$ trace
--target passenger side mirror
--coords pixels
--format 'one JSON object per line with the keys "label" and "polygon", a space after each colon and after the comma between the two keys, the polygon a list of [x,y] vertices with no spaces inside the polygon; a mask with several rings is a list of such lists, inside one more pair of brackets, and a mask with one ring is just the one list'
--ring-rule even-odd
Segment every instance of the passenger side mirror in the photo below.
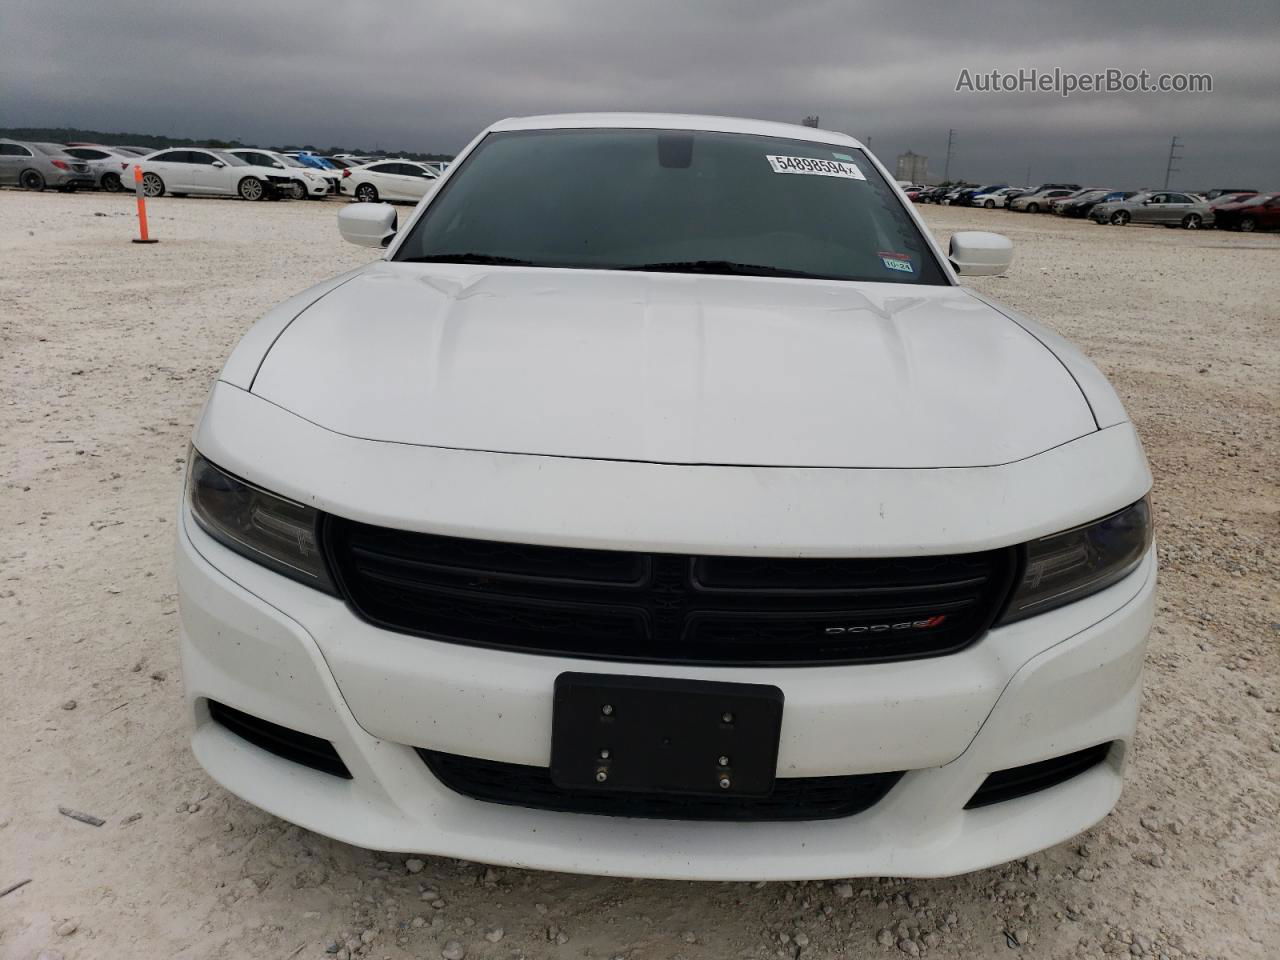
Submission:
{"label": "passenger side mirror", "polygon": [[224,162],[220,160],[214,160],[211,165],[216,168],[222,168],[226,166]]}
{"label": "passenger side mirror", "polygon": [[339,229],[343,239],[354,244],[375,248],[385,248],[394,237],[397,230],[397,211],[388,203],[353,203],[340,211],[338,215]]}
{"label": "passenger side mirror", "polygon": [[965,276],[991,276],[1003,274],[1008,270],[1013,258],[1013,246],[1009,239],[999,234],[977,231],[962,231],[953,234],[950,241],[948,258],[958,274]]}

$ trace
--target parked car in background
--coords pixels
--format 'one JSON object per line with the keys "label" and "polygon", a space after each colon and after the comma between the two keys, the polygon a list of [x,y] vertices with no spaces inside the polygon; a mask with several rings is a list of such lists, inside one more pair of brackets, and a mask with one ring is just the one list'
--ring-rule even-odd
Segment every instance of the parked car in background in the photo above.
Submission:
{"label": "parked car in background", "polygon": [[417,203],[436,184],[439,175],[423,163],[403,159],[379,160],[363,166],[343,170],[340,185],[341,193],[363,202],[376,202],[380,200]]}
{"label": "parked car in background", "polygon": [[1258,193],[1258,190],[1250,188],[1217,188],[1207,192],[1203,195],[1206,200],[1212,201],[1217,200],[1226,195],[1253,195]]}
{"label": "parked car in background", "polygon": [[126,183],[133,183],[133,166],[140,166],[143,172],[142,187],[146,197],[197,195],[218,196],[237,196],[245,200],[271,199],[291,192],[292,177],[279,168],[253,165],[228,152],[207,148],[182,148],[178,149],[163,149],[129,163],[121,163],[121,179]]}
{"label": "parked car in background", "polygon": [[1117,191],[1095,190],[1086,193],[1073,199],[1068,199],[1059,203],[1055,210],[1057,214],[1072,218],[1082,218],[1087,216],[1096,204],[1103,202],[1111,202],[1123,200],[1133,195],[1134,191]]}
{"label": "parked car in background", "polygon": [[41,191],[48,187],[53,187],[69,193],[79,187],[93,187],[97,182],[93,171],[87,161],[66,153],[64,148],[57,144],[20,141],[3,138],[0,142],[0,184],[20,186],[27,190]]}
{"label": "parked car in background", "polygon": [[1010,196],[1022,193],[1025,188],[1017,187],[1001,187],[993,190],[975,193],[970,200],[970,205],[989,209],[1005,207]]}
{"label": "parked car in background", "polygon": [[[64,148],[67,153],[88,163],[98,187],[109,192],[115,192],[125,188],[120,176],[122,162],[127,163],[136,159],[138,155],[125,148],[113,146],[76,144]],[[128,187],[134,187],[131,182]]]}
{"label": "parked car in background", "polygon": [[970,206],[974,205],[974,198],[979,195],[988,195],[998,190],[1007,188],[1008,184],[994,184],[985,186],[969,188],[961,192],[955,201],[956,205],[966,206]]}
{"label": "parked car in background", "polygon": [[1052,188],[1029,194],[1021,195],[1011,201],[1008,205],[1011,210],[1031,213],[1048,212],[1050,201],[1073,194],[1074,190],[1066,188]]}
{"label": "parked car in background", "polygon": [[1210,217],[1208,203],[1196,195],[1172,191],[1143,191],[1128,198],[1095,205],[1089,215],[1096,223],[1109,223],[1115,225],[1126,225],[1132,222],[1181,226],[1194,229],[1204,226],[1206,218]]}
{"label": "parked car in background", "polygon": [[940,201],[943,205],[955,205],[960,197],[977,185],[964,183],[965,184],[953,184],[951,188],[944,193]]}
{"label": "parked car in background", "polygon": [[1216,207],[1225,205],[1229,203],[1241,202],[1249,197],[1258,195],[1259,191],[1242,191],[1238,192],[1231,192],[1220,194],[1216,197],[1212,198],[1206,197],[1212,206]]}
{"label": "parked car in background", "polygon": [[1006,206],[1011,206],[1014,200],[1022,196],[1027,196],[1053,189],[1065,189],[1071,191],[1080,189],[1080,185],[1072,183],[1043,183],[1033,188],[1026,188],[1016,193],[1010,194],[1007,198]]}
{"label": "parked car in background", "polygon": [[258,148],[234,148],[226,152],[238,157],[250,164],[280,170],[289,176],[288,195],[293,199],[324,199],[327,195],[338,192],[338,171],[323,171],[307,166],[296,158],[288,155]]}
{"label": "parked car in background", "polygon": [[911,202],[918,202],[920,196],[924,190],[923,186],[916,185],[904,190],[904,193]]}
{"label": "parked car in background", "polygon": [[1261,193],[1243,197],[1234,202],[1214,207],[1215,225],[1222,229],[1249,231],[1280,228],[1280,193]]}
{"label": "parked car in background", "polygon": [[316,154],[310,151],[284,151],[285,155],[295,158],[301,163],[306,166],[314,169],[327,171],[337,169],[336,165],[332,163],[327,159]]}
{"label": "parked car in background", "polygon": [[1060,206],[1065,203],[1093,193],[1102,194],[1109,192],[1110,188],[1092,187],[1078,189],[1064,197],[1059,197],[1049,201],[1049,212],[1057,213]]}

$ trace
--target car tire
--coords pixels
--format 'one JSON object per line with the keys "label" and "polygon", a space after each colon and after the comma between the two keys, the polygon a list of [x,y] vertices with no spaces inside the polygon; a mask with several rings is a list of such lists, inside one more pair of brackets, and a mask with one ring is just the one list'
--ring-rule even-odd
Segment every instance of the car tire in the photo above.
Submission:
{"label": "car tire", "polygon": [[1184,217],[1180,225],[1185,229],[1192,230],[1200,229],[1203,225],[1203,218],[1200,214],[1191,213]]}
{"label": "car tire", "polygon": [[1258,226],[1255,218],[1251,216],[1243,216],[1238,223],[1238,230],[1246,232],[1254,232]]}
{"label": "car tire", "polygon": [[237,188],[237,193],[240,198],[249,201],[258,201],[264,199],[267,193],[265,186],[261,180],[252,176],[247,176],[240,181]]}
{"label": "car tire", "polygon": [[1026,208],[1026,212],[1034,214],[1039,212],[1040,206],[1036,203],[1029,203]]}
{"label": "car tire", "polygon": [[148,198],[157,198],[163,196],[166,191],[165,184],[158,174],[150,172],[143,173],[142,184],[142,191],[144,196]]}
{"label": "car tire", "polygon": [[290,183],[290,199],[297,200],[303,200],[307,199],[309,192],[307,187],[303,182],[294,180]]}
{"label": "car tire", "polygon": [[989,209],[993,209],[995,205],[994,200],[988,199],[983,204],[984,208]]}
{"label": "car tire", "polygon": [[1131,220],[1131,215],[1126,211],[1120,210],[1112,213],[1110,217],[1110,223],[1114,225],[1123,226],[1129,224]]}
{"label": "car tire", "polygon": [[65,194],[74,193],[76,189],[76,184],[67,184],[58,188],[60,192]]}
{"label": "car tire", "polygon": [[102,189],[108,192],[119,192],[123,190],[123,185],[120,176],[114,173],[107,173],[102,177],[101,184]]}
{"label": "car tire", "polygon": [[38,171],[34,170],[26,170],[20,175],[19,183],[24,189],[36,192],[40,192],[44,190],[46,185],[45,177]]}
{"label": "car tire", "polygon": [[379,198],[379,194],[377,189],[372,183],[362,183],[355,188],[354,195],[357,202],[378,202]]}

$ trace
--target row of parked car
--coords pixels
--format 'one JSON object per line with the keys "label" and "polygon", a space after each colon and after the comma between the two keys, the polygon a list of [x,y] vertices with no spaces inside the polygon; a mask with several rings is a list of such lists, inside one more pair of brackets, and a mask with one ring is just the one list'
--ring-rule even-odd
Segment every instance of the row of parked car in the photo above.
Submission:
{"label": "row of parked car", "polygon": [[142,171],[142,190],[147,197],[196,195],[237,196],[246,200],[277,199],[322,199],[331,195],[346,195],[358,200],[416,202],[432,188],[447,164],[396,158],[374,158],[352,155],[322,156],[308,151],[282,152],[256,148],[166,148],[158,150],[120,145],[35,143],[0,139],[0,183],[37,191],[53,188],[68,192],[83,188],[116,191],[135,188],[135,168]]}
{"label": "row of parked car", "polygon": [[1220,188],[1200,194],[1183,191],[1153,190],[1125,191],[1102,187],[1085,187],[1068,183],[1046,183],[1033,188],[995,184],[984,186],[965,184],[930,188],[910,186],[905,188],[908,197],[915,202],[1005,209],[1030,213],[1054,213],[1065,217],[1088,218],[1099,224],[1126,225],[1132,223],[1150,223],[1189,229],[1212,227],[1250,231],[1280,227],[1280,193],[1244,189]]}

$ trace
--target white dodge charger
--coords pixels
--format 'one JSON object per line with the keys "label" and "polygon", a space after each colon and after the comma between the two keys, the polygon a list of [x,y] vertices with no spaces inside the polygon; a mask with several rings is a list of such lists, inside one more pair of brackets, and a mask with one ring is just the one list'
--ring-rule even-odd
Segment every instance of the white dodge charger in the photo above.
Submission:
{"label": "white dodge charger", "polygon": [[502,121],[473,141],[403,224],[386,204],[352,204],[339,217],[346,238],[384,250],[383,259],[315,286],[273,309],[240,341],[213,387],[194,435],[177,548],[184,672],[196,758],[227,789],[281,817],[352,844],[526,867],[651,877],[719,879],[945,875],[1006,861],[1067,839],[1105,816],[1117,801],[1135,727],[1156,576],[1147,464],[1137,435],[1109,383],[1079,351],[1038,323],[959,285],[957,275],[1002,273],[1012,260],[1009,241],[989,233],[956,233],[944,255],[879,162],[852,137],[811,128],[734,119],[658,115],[576,115]]}

